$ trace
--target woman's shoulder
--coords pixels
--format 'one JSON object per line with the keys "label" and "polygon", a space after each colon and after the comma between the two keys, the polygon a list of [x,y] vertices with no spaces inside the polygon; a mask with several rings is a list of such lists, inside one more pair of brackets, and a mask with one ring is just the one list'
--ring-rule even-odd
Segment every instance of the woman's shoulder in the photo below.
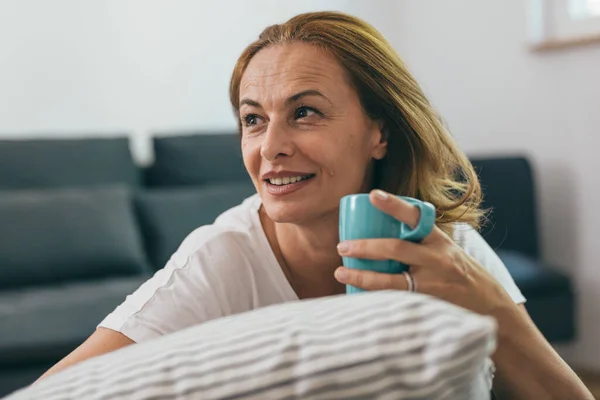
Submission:
{"label": "woman's shoulder", "polygon": [[454,241],[468,254],[481,261],[487,261],[488,264],[497,262],[497,257],[494,251],[478,231],[470,225],[466,223],[454,223],[453,237]]}
{"label": "woman's shoulder", "polygon": [[453,236],[454,241],[458,245],[468,254],[476,260],[485,268],[492,273],[498,269],[505,269],[505,266],[495,252],[478,231],[470,225],[466,223],[455,223],[454,227]]}
{"label": "woman's shoulder", "polygon": [[463,248],[472,246],[478,244],[480,237],[483,241],[483,239],[477,230],[467,223],[462,222],[454,223],[453,230],[453,239],[459,246]]}
{"label": "woman's shoulder", "polygon": [[186,237],[162,269],[158,271],[132,294],[103,321],[100,325],[123,333],[137,342],[145,340],[226,315],[242,312],[285,298],[269,292],[270,285],[256,286],[264,282],[255,278],[258,269],[270,267],[263,259],[265,252],[260,249],[261,242],[258,215],[254,216],[257,199],[251,197],[237,206],[223,213],[211,224],[197,228]]}
{"label": "woman's shoulder", "polygon": [[256,222],[259,222],[257,212],[261,200],[254,195],[247,198],[238,205],[227,210],[218,216],[212,224],[200,226],[187,235],[173,255],[174,262],[179,265],[185,264],[192,256],[206,256],[214,260],[223,256],[227,258],[238,256],[244,256],[255,247],[260,232]]}

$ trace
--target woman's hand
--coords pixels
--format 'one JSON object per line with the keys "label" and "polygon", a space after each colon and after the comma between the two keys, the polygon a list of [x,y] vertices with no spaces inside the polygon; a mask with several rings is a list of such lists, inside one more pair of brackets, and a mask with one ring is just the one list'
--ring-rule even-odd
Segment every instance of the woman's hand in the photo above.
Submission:
{"label": "woman's hand", "polygon": [[[393,238],[387,239],[367,239],[342,242],[338,246],[338,253],[344,256],[378,260],[394,260],[409,265],[411,274],[416,283],[418,292],[428,294],[481,314],[492,315],[498,310],[516,306],[508,294],[494,278],[447,235],[435,226],[430,235],[418,244]],[[407,290],[408,286],[405,277],[400,274],[385,274],[339,267],[335,274],[336,279],[342,283],[368,290],[377,290],[390,289]],[[371,191],[370,198],[373,205],[382,211],[413,227],[419,222],[419,209],[397,197],[378,190]]]}
{"label": "woman's hand", "polygon": [[[357,240],[340,243],[338,251],[343,256],[382,260],[391,259],[408,265],[419,292],[432,295],[478,313],[495,316],[499,324],[498,346],[492,357],[497,367],[493,391],[502,398],[519,399],[592,399],[593,397],[576,375],[547,342],[528,316],[525,310],[514,303],[508,294],[484,268],[462,250],[454,241],[435,226],[430,235],[419,244],[395,239],[379,239]],[[408,283],[402,274],[384,274],[338,267],[334,276],[342,283],[348,284],[367,290],[395,289],[407,290]],[[374,206],[399,220],[413,227],[419,222],[419,209],[396,197],[380,191],[373,191],[369,196]]]}

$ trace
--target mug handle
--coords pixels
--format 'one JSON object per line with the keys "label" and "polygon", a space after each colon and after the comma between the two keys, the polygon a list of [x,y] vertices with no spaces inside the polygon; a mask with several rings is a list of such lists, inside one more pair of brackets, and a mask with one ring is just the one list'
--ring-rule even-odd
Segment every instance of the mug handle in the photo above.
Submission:
{"label": "mug handle", "polygon": [[409,231],[401,233],[401,239],[414,242],[418,242],[424,239],[432,232],[435,222],[436,215],[435,208],[431,203],[412,198],[400,197],[404,200],[417,207],[420,211],[420,215],[419,220],[415,228]]}

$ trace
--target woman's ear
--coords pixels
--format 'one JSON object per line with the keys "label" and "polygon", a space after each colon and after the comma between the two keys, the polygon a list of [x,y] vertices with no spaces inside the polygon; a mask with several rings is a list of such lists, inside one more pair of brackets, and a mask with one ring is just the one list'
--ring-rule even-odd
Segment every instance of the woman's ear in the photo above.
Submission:
{"label": "woman's ear", "polygon": [[377,121],[377,130],[376,137],[378,138],[377,142],[374,146],[372,156],[372,158],[379,160],[384,158],[387,153],[387,145],[389,136],[389,132],[385,125],[382,121]]}

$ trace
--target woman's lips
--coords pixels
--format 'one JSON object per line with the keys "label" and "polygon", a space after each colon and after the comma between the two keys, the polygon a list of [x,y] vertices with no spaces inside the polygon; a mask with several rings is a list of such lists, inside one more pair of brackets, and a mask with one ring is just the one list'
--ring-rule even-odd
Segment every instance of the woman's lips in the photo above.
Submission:
{"label": "woman's lips", "polygon": [[294,192],[302,188],[311,183],[315,176],[313,175],[309,177],[293,183],[283,184],[279,185],[273,184],[268,180],[264,181],[267,188],[268,193],[274,196],[283,196]]}

